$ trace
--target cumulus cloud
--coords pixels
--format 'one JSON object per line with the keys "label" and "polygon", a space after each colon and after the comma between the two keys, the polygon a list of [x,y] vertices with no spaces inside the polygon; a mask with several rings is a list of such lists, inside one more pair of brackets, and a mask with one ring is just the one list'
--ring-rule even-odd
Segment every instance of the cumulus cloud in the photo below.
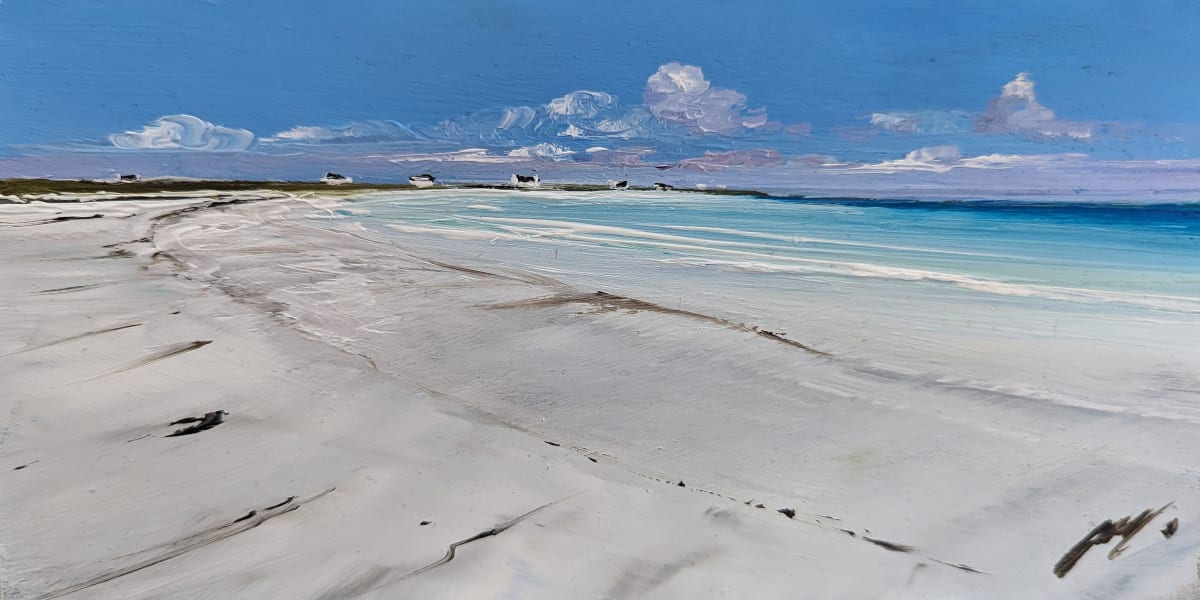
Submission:
{"label": "cumulus cloud", "polygon": [[556,131],[557,137],[586,138],[644,138],[652,136],[654,132],[650,122],[652,117],[641,107],[624,108],[616,95],[603,92],[580,90],[550,100],[545,107],[547,124]]}
{"label": "cumulus cloud", "polygon": [[[714,87],[696,66],[668,63],[648,79],[642,105],[625,106],[616,95],[601,91],[575,90],[539,105],[486,108],[433,123],[409,124],[386,120],[353,122],[342,126],[303,125],[281,132],[261,141],[271,144],[367,143],[420,141],[449,146],[483,146],[495,149],[514,148],[520,151],[572,140],[638,140],[659,142],[678,139],[690,132],[733,133],[748,129],[769,128],[764,110],[746,110],[746,97],[733,90]],[[784,127],[774,124],[792,134],[806,134],[810,128],[805,124]],[[552,153],[542,157],[562,156]]]}
{"label": "cumulus cloud", "polygon": [[870,124],[873,128],[906,133],[933,134],[950,134],[970,131],[972,119],[972,115],[964,111],[953,111],[925,110],[923,111],[903,111],[881,112],[872,113],[869,117]]}
{"label": "cumulus cloud", "polygon": [[548,113],[553,116],[568,117],[593,118],[604,112],[614,108],[618,105],[618,98],[610,93],[582,90],[569,93],[551,100],[547,105]]}
{"label": "cumulus cloud", "polygon": [[764,109],[746,111],[746,97],[732,89],[715,87],[705,78],[699,67],[672,62],[661,66],[647,81],[643,97],[644,103],[651,114],[663,122],[680,125],[694,132],[730,134],[763,126],[768,121]]}
{"label": "cumulus cloud", "polygon": [[208,122],[195,116],[184,114],[164,116],[144,126],[142,130],[108,135],[109,142],[116,148],[142,150],[151,149],[213,151],[239,151],[247,149],[254,142],[254,134],[249,130],[225,127]]}
{"label": "cumulus cloud", "polygon": [[1017,73],[1014,79],[1003,86],[1001,95],[991,100],[985,111],[975,119],[975,130],[982,133],[1019,135],[1035,141],[1049,141],[1061,138],[1076,139],[1086,139],[1092,136],[1091,126],[1085,123],[1072,122],[1058,119],[1051,110],[1038,102],[1030,73]]}

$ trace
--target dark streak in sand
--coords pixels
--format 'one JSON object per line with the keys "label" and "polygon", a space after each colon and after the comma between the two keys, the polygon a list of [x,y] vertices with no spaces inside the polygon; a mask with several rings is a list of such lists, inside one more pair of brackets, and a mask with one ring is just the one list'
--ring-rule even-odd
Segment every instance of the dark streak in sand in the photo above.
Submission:
{"label": "dark streak in sand", "polygon": [[147,237],[143,237],[138,239],[102,245],[101,248],[118,248],[121,246],[140,243],[152,243],[151,239]]}
{"label": "dark streak in sand", "polygon": [[114,285],[121,282],[111,281],[113,282],[106,282],[80,285],[49,289],[32,292],[33,294],[44,295],[82,291],[110,285]]}
{"label": "dark streak in sand", "polygon": [[104,218],[104,214],[91,214],[93,215],[77,216],[67,215],[33,221],[29,221],[18,223],[8,224],[9,227],[23,227],[43,225],[78,220],[87,220]]}
{"label": "dark streak in sand", "polygon": [[263,509],[251,511],[245,515],[225,524],[214,527],[158,547],[165,550],[126,567],[106,572],[83,582],[37,596],[33,600],[49,600],[69,595],[144,569],[177,557],[197,549],[223,540],[254,528],[271,519],[298,509],[305,504],[322,497],[335,489],[330,488],[318,494],[298,501],[294,495],[285,501]]}
{"label": "dark streak in sand", "polygon": [[907,553],[916,549],[911,546],[886,541],[865,536],[862,536],[862,539],[891,551]]}
{"label": "dark streak in sand", "polygon": [[77,340],[88,337],[122,330],[140,326],[143,324],[141,323],[130,324],[95,330],[59,339],[35,346],[25,348],[9,354],[14,355],[41,349]]}
{"label": "dark streak in sand", "polygon": [[405,579],[419,575],[449,562],[455,558],[457,548],[466,544],[486,538],[498,535],[538,512],[556,503],[549,502],[487,530],[478,533],[466,539],[451,543],[445,555],[440,559],[405,575],[400,579]]}
{"label": "dark streak in sand", "polygon": [[622,310],[633,312],[651,312],[684,317],[714,324],[734,330],[752,333],[773,341],[785,344],[819,356],[828,357],[833,355],[797,341],[789,339],[779,333],[760,329],[756,326],[733,322],[725,319],[691,311],[666,307],[646,301],[598,291],[592,294],[565,294],[491,305],[488,309],[547,308],[575,304],[589,304],[604,312]]}
{"label": "dark streak in sand", "polygon": [[441,268],[472,275],[491,278],[509,279],[513,278],[506,276],[466,267],[451,264],[429,259],[423,259],[427,262]]}
{"label": "dark streak in sand", "polygon": [[158,361],[185,353],[193,351],[212,343],[212,340],[197,340],[197,341],[181,343],[150,355],[144,358],[109,372],[90,378],[91,379],[119,373],[145,366]]}
{"label": "dark streak in sand", "polygon": [[1146,509],[1135,517],[1126,516],[1116,521],[1109,519],[1096,526],[1087,535],[1064,554],[1054,566],[1053,572],[1059,578],[1065,577],[1092,546],[1108,544],[1114,537],[1122,537],[1121,541],[1108,553],[1108,559],[1113,560],[1124,551],[1129,540],[1160,514],[1173,505],[1173,501],[1156,510]]}
{"label": "dark streak in sand", "polygon": [[940,564],[958,569],[967,572],[977,574],[989,574],[975,569],[964,564],[959,564],[951,563],[934,558],[929,559]]}

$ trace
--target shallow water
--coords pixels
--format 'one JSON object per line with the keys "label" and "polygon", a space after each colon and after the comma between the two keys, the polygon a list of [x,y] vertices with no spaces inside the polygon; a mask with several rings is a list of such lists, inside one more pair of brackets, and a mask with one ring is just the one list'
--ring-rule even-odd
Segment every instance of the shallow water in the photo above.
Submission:
{"label": "shallow water", "polygon": [[748,197],[676,193],[580,193],[478,191],[378,194],[356,204],[368,223],[393,225],[405,232],[421,231],[606,250],[647,261],[718,266],[764,273],[787,273],[827,277],[864,277],[942,282],[987,293],[1122,301],[1190,311],[1200,310],[1200,205],[1133,206],[995,202],[951,203],[771,200]]}

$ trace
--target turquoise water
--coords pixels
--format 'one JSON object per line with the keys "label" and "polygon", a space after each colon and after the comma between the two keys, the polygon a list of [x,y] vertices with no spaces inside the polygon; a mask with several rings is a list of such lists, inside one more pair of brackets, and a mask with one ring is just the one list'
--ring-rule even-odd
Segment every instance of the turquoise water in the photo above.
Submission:
{"label": "turquoise water", "polygon": [[934,202],[831,200],[783,200],[684,193],[609,192],[596,193],[473,191],[438,191],[373,195],[355,204],[366,224],[395,230],[596,248],[654,261],[731,268],[771,275],[788,273],[822,277],[867,277],[938,282],[984,292],[1018,295],[1088,295],[1117,300],[1162,300],[1174,308],[1200,302],[1200,205],[1133,206],[998,202]]}

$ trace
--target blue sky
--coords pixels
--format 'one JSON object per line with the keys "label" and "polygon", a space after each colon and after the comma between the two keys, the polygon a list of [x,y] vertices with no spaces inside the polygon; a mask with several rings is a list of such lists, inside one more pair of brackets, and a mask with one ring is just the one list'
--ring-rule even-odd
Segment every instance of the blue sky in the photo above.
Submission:
{"label": "blue sky", "polygon": [[[587,147],[634,148],[649,160],[674,161],[709,152],[773,149],[785,156],[823,155],[867,164],[900,159],[921,148],[953,146],[957,156],[1080,154],[1099,160],[1200,158],[1200,72],[1193,64],[1200,51],[1200,6],[1187,2],[1015,1],[997,2],[765,1],[738,3],[693,0],[577,2],[494,0],[447,2],[255,0],[4,0],[0,5],[0,156],[45,155],[80,152],[139,152],[166,129],[191,131],[192,121],[157,122],[166,115],[194,115],[198,127],[220,126],[191,145],[165,142],[159,151],[334,152],[369,154],[375,150],[429,152],[481,146],[499,154],[544,143],[579,156]],[[547,116],[547,103],[579,89],[605,93],[597,114]],[[585,129],[614,121],[625,123],[620,135],[560,135],[573,123]],[[533,108],[532,120],[500,133],[493,131],[511,108]],[[648,79],[675,63],[660,79],[683,86],[647,102]],[[686,116],[688,105],[707,112],[708,125]],[[121,138],[112,134],[146,132],[145,138]]]}

